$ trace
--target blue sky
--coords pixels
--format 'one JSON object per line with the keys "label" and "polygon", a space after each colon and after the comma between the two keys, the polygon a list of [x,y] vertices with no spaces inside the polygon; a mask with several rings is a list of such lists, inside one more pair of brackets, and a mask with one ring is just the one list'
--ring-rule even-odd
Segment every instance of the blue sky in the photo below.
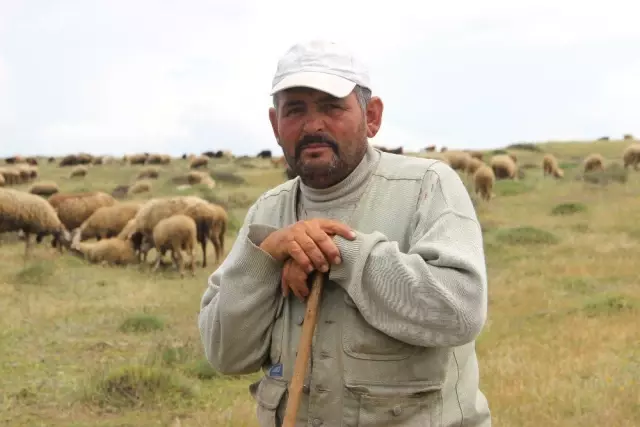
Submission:
{"label": "blue sky", "polygon": [[328,0],[304,7],[299,0],[180,1],[122,0],[15,1],[0,0],[0,156],[19,154],[57,155],[80,151],[109,154],[149,151],[177,154],[227,148],[238,154],[254,154],[265,147],[281,152],[274,140],[268,120],[270,83],[279,57],[296,41],[323,37],[348,44],[370,67],[374,93],[382,97],[385,107],[382,129],[372,143],[416,149],[431,144],[460,148],[493,148],[519,141],[597,138],[604,135],[619,137],[624,133],[640,134],[640,1],[521,0],[402,1],[385,2]]}

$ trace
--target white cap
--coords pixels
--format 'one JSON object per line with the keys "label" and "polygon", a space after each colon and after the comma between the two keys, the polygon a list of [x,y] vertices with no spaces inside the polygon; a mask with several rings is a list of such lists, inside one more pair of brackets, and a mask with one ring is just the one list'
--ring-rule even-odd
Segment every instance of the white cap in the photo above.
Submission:
{"label": "white cap", "polygon": [[315,40],[304,43],[297,44],[290,48],[279,61],[275,75],[273,79],[271,95],[282,90],[294,87],[306,87],[322,91],[338,98],[343,98],[350,94],[356,84],[370,89],[370,81],[368,71],[365,66],[357,60],[349,50],[332,41]]}

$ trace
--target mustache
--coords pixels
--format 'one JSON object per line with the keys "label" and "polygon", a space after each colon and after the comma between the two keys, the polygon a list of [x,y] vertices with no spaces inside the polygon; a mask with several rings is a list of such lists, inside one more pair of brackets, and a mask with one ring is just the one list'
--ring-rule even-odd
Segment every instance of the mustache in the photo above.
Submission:
{"label": "mustache", "polygon": [[309,134],[311,135],[306,135],[301,139],[299,140],[295,150],[295,157],[298,158],[304,148],[312,144],[316,144],[321,143],[326,144],[331,147],[334,152],[338,155],[338,144],[332,139],[324,135],[320,134]]}

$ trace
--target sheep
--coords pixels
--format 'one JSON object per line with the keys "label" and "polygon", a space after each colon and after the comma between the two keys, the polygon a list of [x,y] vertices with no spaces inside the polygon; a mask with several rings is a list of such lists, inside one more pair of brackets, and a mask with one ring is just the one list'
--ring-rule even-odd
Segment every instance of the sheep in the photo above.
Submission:
{"label": "sheep", "polygon": [[81,242],[76,240],[71,243],[70,251],[74,254],[79,255],[91,263],[98,263],[112,265],[119,265],[134,264],[138,262],[138,258],[134,249],[133,243],[129,240],[125,240],[114,237],[115,238],[104,239],[94,242]]}
{"label": "sheep", "polygon": [[189,216],[196,221],[198,236],[198,241],[201,245],[203,256],[203,261],[202,266],[206,268],[207,262],[206,250],[207,240],[210,240],[214,246],[216,262],[219,262],[224,253],[224,238],[228,222],[228,214],[222,206],[206,202],[208,203],[197,203],[190,206],[185,209],[184,214]]}
{"label": "sheep", "polygon": [[207,167],[208,163],[208,158],[205,156],[199,156],[190,160],[189,169],[194,169],[202,167]]}
{"label": "sheep", "polygon": [[137,181],[132,185],[131,186],[128,191],[129,194],[137,194],[151,191],[152,186],[151,181],[147,180],[139,180],[141,181]]}
{"label": "sheep", "polygon": [[[183,213],[193,218],[196,222],[198,233],[198,240],[201,244],[203,249],[203,267],[206,267],[206,240],[210,239],[216,250],[216,257],[218,261],[224,250],[224,236],[228,221],[226,212],[222,207],[212,204],[197,196],[173,196],[154,199],[147,201],[140,209],[134,218],[135,224],[130,227],[130,231],[127,236],[128,239],[140,239],[140,236],[151,238],[155,226],[161,220],[170,216]],[[142,260],[146,260],[147,253],[139,247]]]}
{"label": "sheep", "polygon": [[187,174],[186,181],[191,185],[199,184],[203,184],[210,188],[215,188],[216,183],[215,182],[208,173],[199,171],[191,171]]}
{"label": "sheep", "polygon": [[0,187],[3,187],[5,184],[5,180],[4,175],[0,173]]}
{"label": "sheep", "polygon": [[[30,253],[30,234],[34,232],[43,235],[53,234],[54,239],[62,239],[67,242],[71,239],[69,233],[58,217],[53,207],[44,199],[36,195],[12,189],[4,188],[0,188],[0,232],[17,231],[21,230],[24,234],[25,240],[25,257],[28,257]],[[61,245],[59,250],[62,251]]]}
{"label": "sheep", "polygon": [[479,193],[483,200],[489,201],[493,196],[492,190],[495,182],[495,175],[493,169],[483,163],[476,171],[473,176],[474,182],[475,194]]}
{"label": "sheep", "polygon": [[518,160],[517,156],[513,153],[509,153],[507,154],[513,161],[513,162],[517,164]]}
{"label": "sheep", "polygon": [[468,162],[467,165],[466,170],[467,174],[473,176],[478,169],[485,164],[484,163],[483,161],[475,157],[471,157]]}
{"label": "sheep", "polygon": [[50,181],[41,181],[33,184],[28,191],[29,193],[45,197],[48,197],[59,192],[59,188],[56,182]]}
{"label": "sheep", "polygon": [[638,171],[640,166],[640,143],[635,143],[630,145],[624,150],[623,157],[624,168],[626,169],[630,166],[633,166],[634,170]]}
{"label": "sheep", "polygon": [[[78,227],[99,208],[105,206],[110,206],[118,203],[112,196],[103,192],[89,192],[87,193],[59,193],[55,194],[48,199],[49,204],[55,209],[60,220],[68,230],[72,230]],[[58,244],[58,239],[54,238],[51,245],[54,247]],[[36,241],[39,243],[44,236],[38,235]]]}
{"label": "sheep", "polygon": [[605,161],[603,156],[598,153],[593,153],[586,157],[583,164],[584,168],[584,173],[591,172],[597,170],[604,171],[604,165]]}
{"label": "sheep", "polygon": [[72,240],[76,240],[81,241],[93,238],[99,240],[103,238],[110,238],[118,236],[123,230],[129,221],[133,219],[141,207],[142,203],[138,202],[125,202],[114,204],[110,206],[104,206],[97,209],[78,227],[72,231]]}
{"label": "sheep", "polygon": [[472,151],[469,153],[472,158],[475,158],[481,161],[483,160],[483,156],[484,156],[482,152],[478,151]]}
{"label": "sheep", "polygon": [[11,168],[0,168],[0,174],[3,178],[6,185],[15,185],[23,183],[19,173],[15,169]]}
{"label": "sheep", "polygon": [[146,160],[147,165],[148,164],[168,164],[171,162],[171,158],[169,155],[161,154],[151,154]]}
{"label": "sheep", "polygon": [[559,166],[557,160],[553,154],[546,154],[543,158],[543,176],[550,175],[556,178],[564,178],[564,172]]}
{"label": "sheep", "polygon": [[157,167],[148,167],[141,170],[137,177],[138,180],[145,179],[145,178],[156,179],[159,177],[159,171]]}
{"label": "sheep", "polygon": [[85,166],[79,165],[77,166],[76,166],[71,170],[70,175],[71,178],[76,177],[83,177],[87,175],[88,171],[87,167]]}
{"label": "sheep", "polygon": [[196,222],[189,216],[182,214],[176,214],[159,221],[153,229],[152,238],[144,240],[141,249],[146,252],[150,251],[152,243],[158,253],[152,271],[155,272],[158,268],[162,258],[167,251],[171,250],[171,256],[182,278],[184,277],[184,260],[181,253],[181,249],[185,251],[190,255],[190,267],[192,275],[195,276],[195,251],[197,244],[197,235]]}
{"label": "sheep", "polygon": [[515,179],[517,175],[517,167],[515,162],[511,156],[502,154],[503,155],[496,155],[492,157],[490,165],[494,173],[494,175],[497,180],[504,179]]}
{"label": "sheep", "polygon": [[449,151],[444,156],[448,161],[450,166],[455,170],[463,170],[463,171],[467,169],[468,165],[472,158],[470,154],[466,152],[462,151]]}
{"label": "sheep", "polygon": [[142,164],[146,163],[148,156],[144,154],[136,154],[129,156],[125,156],[124,161],[128,160],[131,165]]}

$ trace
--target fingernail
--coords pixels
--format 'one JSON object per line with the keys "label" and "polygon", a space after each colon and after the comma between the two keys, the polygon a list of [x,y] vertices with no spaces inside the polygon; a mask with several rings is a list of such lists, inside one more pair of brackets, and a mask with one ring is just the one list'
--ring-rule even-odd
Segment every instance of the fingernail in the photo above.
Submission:
{"label": "fingernail", "polygon": [[355,231],[352,230],[350,234],[351,237],[354,238],[356,237],[356,235]]}
{"label": "fingernail", "polygon": [[308,266],[306,270],[308,274],[312,273],[314,269],[313,266]]}
{"label": "fingernail", "polygon": [[334,258],[334,264],[338,265],[339,264],[341,263],[341,258],[338,256]]}
{"label": "fingernail", "polygon": [[328,271],[328,267],[327,265],[323,265],[320,269],[321,272],[326,273]]}

